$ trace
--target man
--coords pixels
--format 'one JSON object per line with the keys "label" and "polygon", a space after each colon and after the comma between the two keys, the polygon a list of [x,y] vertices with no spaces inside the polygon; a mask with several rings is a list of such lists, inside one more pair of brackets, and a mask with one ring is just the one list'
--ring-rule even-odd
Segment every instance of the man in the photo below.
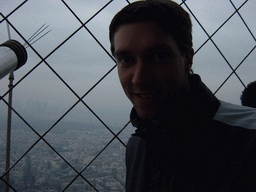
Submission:
{"label": "man", "polygon": [[126,153],[126,164],[127,168],[126,183],[126,191],[235,191],[247,191],[256,190],[254,177],[256,170],[255,156],[256,148],[255,130],[256,124],[256,110],[223,102],[218,100],[202,82],[199,76],[194,74],[191,69],[193,59],[192,36],[192,25],[188,13],[179,5],[171,1],[160,2],[151,0],[135,2],[123,8],[113,19],[110,25],[110,34],[111,50],[117,62],[118,74],[124,91],[134,106],[131,112],[131,122],[137,129],[128,142]]}
{"label": "man", "polygon": [[241,99],[241,103],[244,107],[245,106],[256,108],[256,81],[252,81],[254,82],[249,83],[245,89],[244,89],[240,98]]}

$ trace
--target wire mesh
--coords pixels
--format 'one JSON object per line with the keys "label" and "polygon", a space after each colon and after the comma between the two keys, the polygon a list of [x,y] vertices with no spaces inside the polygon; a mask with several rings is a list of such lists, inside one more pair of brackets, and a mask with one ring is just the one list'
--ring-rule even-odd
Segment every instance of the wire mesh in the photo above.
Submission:
{"label": "wire mesh", "polygon": [[[0,43],[12,38],[24,43],[28,52],[29,58],[26,65],[14,73],[15,81],[11,89],[8,89],[8,76],[0,81],[0,117],[1,121],[0,138],[0,146],[5,146],[6,138],[6,116],[8,107],[12,110],[12,125],[10,167],[5,171],[5,147],[0,149],[0,190],[13,191],[124,191],[125,173],[124,157],[126,143],[130,135],[134,130],[129,123],[129,113],[131,105],[122,92],[115,70],[115,59],[110,55],[108,37],[108,26],[115,13],[128,3],[133,2],[124,0],[73,1],[69,0],[49,1],[23,1],[14,0],[0,2],[0,24]],[[190,13],[193,23],[193,31],[195,55],[194,64],[194,72],[200,74],[203,80],[219,98],[233,103],[240,104],[239,98],[244,86],[255,79],[254,66],[256,41],[255,36],[256,27],[254,22],[256,2],[252,0],[209,1],[185,0],[177,1]],[[53,29],[40,39],[33,41],[33,32],[45,23]],[[7,100],[7,95],[14,90],[12,106]]]}

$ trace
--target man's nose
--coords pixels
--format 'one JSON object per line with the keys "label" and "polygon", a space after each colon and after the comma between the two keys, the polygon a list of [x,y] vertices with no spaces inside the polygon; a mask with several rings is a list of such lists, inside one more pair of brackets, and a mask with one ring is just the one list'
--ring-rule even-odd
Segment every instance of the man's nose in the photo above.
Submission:
{"label": "man's nose", "polygon": [[154,70],[152,65],[148,62],[143,59],[138,59],[135,67],[133,76],[132,81],[133,84],[139,87],[150,85],[154,82]]}

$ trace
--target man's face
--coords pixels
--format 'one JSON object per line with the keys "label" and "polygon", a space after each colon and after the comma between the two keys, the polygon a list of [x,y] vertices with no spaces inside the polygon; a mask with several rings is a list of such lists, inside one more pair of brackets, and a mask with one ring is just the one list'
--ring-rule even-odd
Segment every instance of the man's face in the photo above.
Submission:
{"label": "man's face", "polygon": [[119,27],[114,37],[114,43],[115,51],[113,53],[117,61],[118,72],[119,78],[125,93],[135,107],[137,113],[142,119],[157,120],[160,111],[166,104],[166,100],[171,101],[173,95],[182,92],[188,92],[190,91],[188,79],[189,68],[191,67],[193,54],[189,57],[182,55],[177,44],[171,36],[154,23],[150,22],[138,22],[131,24],[125,24]]}

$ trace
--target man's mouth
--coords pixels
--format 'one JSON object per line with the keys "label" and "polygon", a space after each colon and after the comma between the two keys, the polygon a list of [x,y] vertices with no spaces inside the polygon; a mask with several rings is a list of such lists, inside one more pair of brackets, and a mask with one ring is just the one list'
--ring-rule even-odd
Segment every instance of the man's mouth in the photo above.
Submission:
{"label": "man's mouth", "polygon": [[151,99],[153,97],[152,94],[137,94],[138,97],[145,99]]}
{"label": "man's mouth", "polygon": [[137,97],[145,100],[154,99],[152,98],[156,97],[157,94],[147,93],[148,94],[140,93],[139,93],[134,95],[138,96]]}

